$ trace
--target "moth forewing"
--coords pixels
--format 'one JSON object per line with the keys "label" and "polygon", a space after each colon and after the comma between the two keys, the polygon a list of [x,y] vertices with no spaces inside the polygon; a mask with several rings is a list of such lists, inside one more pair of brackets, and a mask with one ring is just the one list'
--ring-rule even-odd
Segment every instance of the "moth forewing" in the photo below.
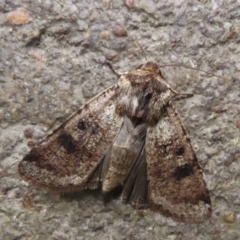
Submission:
{"label": "moth forewing", "polygon": [[94,172],[95,168],[97,167],[111,145],[114,138],[121,125],[121,119],[116,117],[115,112],[116,90],[116,85],[101,93],[84,105],[48,136],[28,153],[19,164],[19,174],[25,179],[37,185],[60,191],[68,191],[76,189],[84,189],[88,180]]}
{"label": "moth forewing", "polygon": [[122,186],[122,201],[131,203],[138,208],[149,206],[153,209],[158,210],[177,220],[192,222],[202,222],[210,215],[211,209],[209,194],[189,138],[182,123],[171,102],[178,94],[162,78],[158,65],[153,62],[147,62],[136,69],[119,77],[118,86],[114,86],[101,93],[81,108],[37,146],[30,151],[19,164],[19,173],[27,180],[38,185],[61,191],[68,191],[74,189],[96,188],[102,186],[103,192],[108,192],[118,186]]}
{"label": "moth forewing", "polygon": [[159,210],[177,220],[192,222],[202,222],[211,215],[211,203],[208,191],[200,168],[195,154],[191,145],[190,140],[180,119],[179,116],[171,103],[167,103],[163,114],[156,126],[148,128],[145,147],[146,151],[147,170],[149,185],[149,202],[151,207]]}

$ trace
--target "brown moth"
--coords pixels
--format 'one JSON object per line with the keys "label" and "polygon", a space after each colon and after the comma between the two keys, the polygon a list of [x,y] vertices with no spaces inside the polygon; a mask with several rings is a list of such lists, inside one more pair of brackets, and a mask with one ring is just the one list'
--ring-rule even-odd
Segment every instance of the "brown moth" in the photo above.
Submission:
{"label": "brown moth", "polygon": [[27,154],[19,164],[19,172],[22,177],[33,184],[62,192],[66,191],[101,188],[104,193],[108,192],[121,185],[122,189],[122,198],[123,202],[129,202],[137,208],[148,207],[180,221],[191,222],[202,222],[211,215],[211,203],[208,190],[196,157],[185,129],[171,101],[181,95],[169,86],[163,79],[158,65],[153,62],[146,62],[135,70],[122,75],[119,79],[117,84],[99,94],[83,106]]}

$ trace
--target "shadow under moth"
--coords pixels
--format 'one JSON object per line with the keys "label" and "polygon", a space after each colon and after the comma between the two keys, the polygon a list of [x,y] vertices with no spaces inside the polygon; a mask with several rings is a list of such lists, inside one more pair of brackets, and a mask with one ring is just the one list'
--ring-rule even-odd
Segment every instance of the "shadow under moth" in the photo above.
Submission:
{"label": "shadow under moth", "polygon": [[28,153],[19,164],[19,173],[26,180],[36,185],[63,192],[65,191],[101,188],[104,194],[118,187],[122,187],[121,197],[124,202],[130,202],[135,208],[143,208],[148,207],[153,210],[158,211],[179,221],[192,222],[202,222],[211,215],[211,203],[208,191],[200,168],[189,138],[181,121],[171,101],[182,95],[170,87],[163,79],[158,65],[153,62],[147,62],[134,70],[121,75],[117,84],[99,94],[84,105]]}

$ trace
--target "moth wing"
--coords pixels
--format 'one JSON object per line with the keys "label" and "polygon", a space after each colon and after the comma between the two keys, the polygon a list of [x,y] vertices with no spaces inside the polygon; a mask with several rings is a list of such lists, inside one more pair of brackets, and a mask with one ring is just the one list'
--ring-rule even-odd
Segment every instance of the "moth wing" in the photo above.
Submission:
{"label": "moth wing", "polygon": [[[113,142],[111,149],[111,154],[109,159],[105,158],[104,161],[104,165],[107,167],[103,167],[102,176],[103,179],[102,184],[102,188],[103,192],[108,192],[115,188],[124,184],[127,175],[133,164],[140,153],[143,146],[145,142],[146,132],[146,125],[145,123],[134,126],[133,122],[128,117],[124,116],[123,119],[123,123],[120,129]],[[105,163],[109,162],[109,164]]]}
{"label": "moth wing", "polygon": [[147,197],[148,189],[147,172],[147,168],[145,151],[144,146],[143,146],[139,154],[134,161],[127,175],[123,185],[122,198],[123,202],[130,202],[134,207],[139,208],[144,208],[148,206]]}
{"label": "moth wing", "polygon": [[148,128],[145,147],[146,153],[148,184],[148,199],[150,208],[159,210],[177,220],[189,222],[202,222],[211,215],[211,204],[209,194],[200,168],[195,154],[193,150],[188,136],[174,107],[169,103],[163,112],[163,115],[156,126]]}
{"label": "moth wing", "polygon": [[19,172],[22,177],[36,185],[46,187],[54,190],[67,191],[75,189],[81,189],[85,188],[88,181],[93,175],[101,171],[95,170],[102,164],[102,160],[110,147],[115,136],[123,120],[115,116],[116,86],[113,86],[101,93],[84,105],[67,120],[49,135],[38,145],[31,150],[23,159],[19,164]]}

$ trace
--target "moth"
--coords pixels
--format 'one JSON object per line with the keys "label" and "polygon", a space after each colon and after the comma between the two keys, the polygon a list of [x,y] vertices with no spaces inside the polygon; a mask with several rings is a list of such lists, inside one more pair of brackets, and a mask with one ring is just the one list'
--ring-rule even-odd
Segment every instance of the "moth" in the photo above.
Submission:
{"label": "moth", "polygon": [[134,70],[121,75],[117,83],[96,96],[84,105],[28,153],[19,164],[19,174],[26,180],[38,186],[63,192],[68,191],[101,188],[103,193],[107,193],[121,185],[122,190],[121,195],[122,201],[131,203],[136,208],[149,208],[179,221],[190,222],[204,222],[211,214],[211,203],[208,191],[199,165],[188,135],[172,103],[180,94],[169,86],[164,80],[157,64],[153,62],[147,62]]}

